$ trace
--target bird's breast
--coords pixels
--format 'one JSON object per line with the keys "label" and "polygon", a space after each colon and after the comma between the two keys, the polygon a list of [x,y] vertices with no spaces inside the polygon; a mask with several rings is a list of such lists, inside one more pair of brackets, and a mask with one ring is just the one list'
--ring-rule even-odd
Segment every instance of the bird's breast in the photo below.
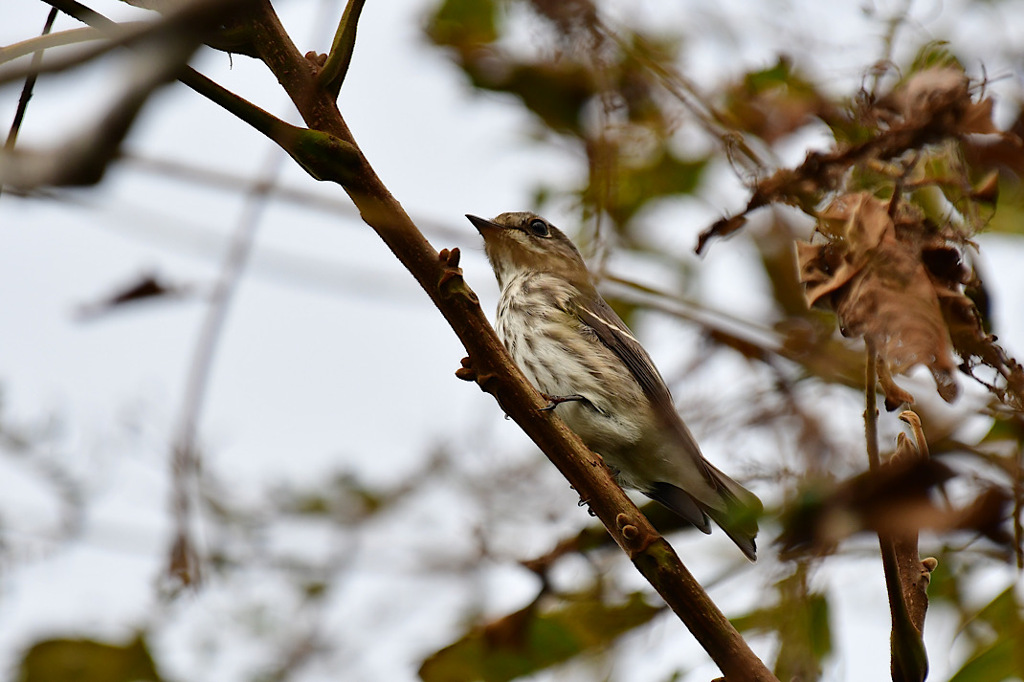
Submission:
{"label": "bird's breast", "polygon": [[588,402],[568,402],[557,407],[557,414],[595,451],[620,449],[640,440],[644,431],[653,426],[650,407],[637,382],[622,361],[568,310],[568,303],[578,292],[558,278],[526,275],[507,280],[499,300],[496,322],[496,331],[515,362],[537,389],[551,396],[582,395]]}

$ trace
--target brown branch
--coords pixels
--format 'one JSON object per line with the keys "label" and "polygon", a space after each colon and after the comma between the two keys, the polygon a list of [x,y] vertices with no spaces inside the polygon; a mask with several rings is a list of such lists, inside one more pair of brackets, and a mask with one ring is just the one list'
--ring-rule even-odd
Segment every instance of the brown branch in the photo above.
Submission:
{"label": "brown branch", "polygon": [[876,471],[879,467],[879,449],[877,433],[878,414],[876,393],[877,389],[877,352],[873,340],[866,337],[865,400],[865,409],[864,413],[866,446],[870,471]]}
{"label": "brown branch", "polygon": [[1022,524],[1022,508],[1024,508],[1024,449],[1018,444],[1015,458],[1015,465],[1012,476],[1013,482],[1012,486],[1014,503],[1013,510],[1013,529],[1014,551],[1018,570],[1024,570],[1024,524]]}
{"label": "brown branch", "polygon": [[[901,590],[910,623],[921,637],[928,605],[927,589],[931,573],[937,566],[937,560],[932,557],[921,559],[919,555],[917,532],[894,533],[893,544],[897,562]],[[898,465],[907,460],[928,460],[929,451],[919,416],[912,411],[908,410],[900,414],[900,419],[910,425],[913,432],[916,447],[903,436],[899,440],[895,454],[890,460],[891,464]]]}
{"label": "brown branch", "polygon": [[321,86],[317,61],[304,58],[285,31],[269,2],[263,1],[252,17],[249,27],[259,56],[277,77],[312,132],[320,132],[309,152],[313,157],[341,153],[333,162],[316,163],[320,178],[342,184],[365,220],[413,275],[462,341],[469,355],[457,373],[462,379],[473,380],[496,398],[504,411],[521,426],[570,482],[637,567],[684,622],[729,680],[776,680],[756,656],[663,539],[617,485],[601,461],[554,415],[541,409],[546,404],[513,363],[480,308],[477,297],[462,278],[458,250],[434,250],[374,172],[356,144],[329,89]]}
{"label": "brown branch", "polygon": [[[922,636],[922,631],[927,602],[925,591],[934,563],[922,562],[917,554],[918,533],[905,531],[897,533],[890,530],[878,530],[879,544],[891,615],[891,673],[893,682],[923,682],[929,668]],[[877,353],[873,342],[866,338],[865,409],[864,413],[866,444],[870,471],[877,472],[880,466],[877,426],[878,415],[877,402]],[[889,465],[912,455],[906,454],[913,449],[903,436],[896,455],[885,464]]]}
{"label": "brown branch", "polygon": [[[37,78],[37,71],[42,61],[44,49],[40,48],[34,51],[30,67],[32,71],[28,74],[19,99],[12,124],[4,144],[4,149],[9,151],[14,148],[27,107],[32,95]],[[46,18],[40,37],[44,37],[49,34],[58,12],[59,11],[52,7]]]}

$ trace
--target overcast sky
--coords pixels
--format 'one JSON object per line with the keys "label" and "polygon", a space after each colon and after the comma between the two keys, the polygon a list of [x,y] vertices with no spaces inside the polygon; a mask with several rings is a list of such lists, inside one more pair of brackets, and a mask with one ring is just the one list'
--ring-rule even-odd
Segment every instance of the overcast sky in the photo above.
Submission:
{"label": "overcast sky", "polygon": [[[168,176],[149,161],[168,161],[249,179],[261,176],[281,154],[268,141],[185,87],[174,83],[153,99],[125,146],[130,158],[114,166],[100,186],[60,194],[56,201],[0,197],[0,384],[3,424],[55,428],[49,456],[85,481],[89,500],[83,534],[71,544],[53,543],[60,525],[58,496],[17,456],[0,457],[2,540],[16,558],[0,569],[0,669],[12,665],[22,647],[42,636],[76,630],[119,637],[150,620],[168,541],[168,450],[205,306],[201,295],[138,306],[88,321],[80,310],[148,271],[194,292],[207,292],[217,277],[228,238],[237,228],[245,196],[236,188]],[[484,444],[479,460],[538,457],[512,422],[505,421],[489,396],[453,377],[463,349],[428,299],[334,186],[319,186],[285,159],[278,184],[322,197],[333,209],[306,199],[271,201],[259,224],[256,250],[220,342],[201,429],[205,465],[230,484],[232,496],[253,504],[281,481],[313,483],[332,471],[350,467],[375,484],[396,483],[431,455],[430,443],[457,439]],[[435,247],[461,247],[467,279],[491,315],[497,292],[476,234],[462,214],[488,215],[529,207],[533,190],[541,180],[576,185],[582,168],[576,151],[531,143],[529,117],[507,99],[473,93],[442,51],[427,47],[420,30],[427,0],[367,2],[349,77],[340,98],[341,109],[370,163],[409,213],[424,224]],[[748,3],[733,0],[710,12],[700,3],[619,3],[638,21],[656,22],[668,15],[704,23],[716,39],[687,46],[690,75],[701,84],[773,60],[780,50],[821,57],[809,63],[834,89],[852,91],[878,49],[879,29],[858,3]],[[909,49],[932,37],[955,37],[987,56],[994,89],[1014,96],[1020,84],[1020,63],[1003,58],[1024,41],[1021,3],[1001,3],[968,15],[959,3],[917,3],[903,39]],[[94,66],[40,80],[18,143],[26,147],[58,145],[85,129],[131,66],[113,54]],[[888,617],[879,580],[853,595],[846,590],[878,566],[851,562],[834,573],[837,603],[852,617],[834,630],[844,648],[829,679],[883,679],[887,670]],[[458,613],[434,631],[426,608],[409,618],[394,617],[393,634],[356,659],[354,679],[411,679],[416,657],[446,643],[459,631]],[[193,652],[202,629],[216,630],[224,605],[206,600],[175,607],[196,612],[157,644],[173,654],[168,675],[191,680],[241,680],[252,645],[240,634],[237,654],[205,659]],[[279,115],[297,120],[272,76],[254,60],[205,51],[193,63],[200,71]],[[992,238],[984,261],[996,283],[1000,336],[1010,348],[1024,349],[1024,322],[1018,304],[1024,281],[1016,244]],[[746,200],[740,183],[723,168],[665,238],[678,254],[691,250],[698,230]],[[300,49],[326,50],[340,2],[298,0],[278,5]],[[0,7],[0,46],[38,34],[48,9],[30,0],[5,0]],[[372,601],[392,588],[368,566],[364,593],[353,588],[346,607],[355,621],[380,607]],[[508,576],[489,599],[495,614],[514,608],[533,595],[523,576]],[[719,304],[741,314],[758,309],[767,294],[732,284],[721,292]],[[707,282],[733,268],[739,245],[692,261]],[[651,325],[652,352],[660,359],[691,332]],[[702,546],[720,562],[730,546],[719,532],[711,538],[685,538],[682,547]],[[0,88],[0,126],[10,122],[20,87]],[[409,592],[430,605],[459,603],[418,583]],[[935,680],[951,665],[948,651],[932,650]],[[638,680],[671,667],[635,660]],[[90,4],[113,17],[132,13],[114,1]],[[658,637],[689,638],[674,622],[660,626]],[[575,217],[567,208],[547,217],[573,230]],[[339,615],[338,631],[358,642],[359,633]],[[935,614],[937,641],[949,641],[949,627]],[[788,151],[796,161],[814,140],[799,140]],[[272,610],[278,591],[256,584]],[[881,653],[874,659],[849,654],[863,645]],[[550,480],[574,513],[573,494]],[[695,572],[707,576],[717,564],[696,561]],[[313,669],[309,679],[329,679],[329,671]],[[581,515],[558,527],[575,527],[586,520]],[[54,31],[76,25],[61,16]]]}

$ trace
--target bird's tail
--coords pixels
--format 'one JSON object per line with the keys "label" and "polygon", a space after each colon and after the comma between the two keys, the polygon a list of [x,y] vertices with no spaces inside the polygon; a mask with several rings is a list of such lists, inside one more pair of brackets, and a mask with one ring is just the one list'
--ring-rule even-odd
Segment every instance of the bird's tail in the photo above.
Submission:
{"label": "bird's tail", "polygon": [[710,533],[709,517],[714,521],[751,561],[756,561],[756,546],[755,539],[758,532],[758,519],[763,509],[762,503],[754,494],[708,463],[708,469],[712,482],[714,500],[700,499],[679,487],[665,482],[657,483],[645,494],[681,516],[705,533]]}
{"label": "bird's tail", "polygon": [[758,533],[758,520],[763,510],[762,502],[752,493],[709,463],[708,466],[713,476],[720,499],[720,504],[714,505],[700,504],[704,510],[751,561],[756,561],[756,548],[755,539]]}

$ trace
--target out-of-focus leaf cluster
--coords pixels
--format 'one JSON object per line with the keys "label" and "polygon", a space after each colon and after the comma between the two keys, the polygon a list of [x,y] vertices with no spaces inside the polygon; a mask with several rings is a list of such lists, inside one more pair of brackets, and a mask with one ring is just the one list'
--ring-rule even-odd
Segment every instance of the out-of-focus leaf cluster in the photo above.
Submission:
{"label": "out-of-focus leaf cluster", "polygon": [[831,653],[833,646],[829,603],[826,595],[812,590],[809,584],[809,569],[806,563],[796,563],[793,572],[778,580],[765,595],[766,603],[748,613],[733,619],[733,624],[740,632],[754,634],[773,634],[779,639],[779,649],[773,671],[780,680],[803,679],[817,679],[821,674],[823,661]]}
{"label": "out-of-focus leaf cluster", "polygon": [[623,603],[609,604],[595,594],[563,595],[556,598],[542,596],[524,608],[494,621],[473,628],[457,641],[434,654],[424,662],[419,672],[424,682],[447,682],[451,680],[482,680],[486,682],[503,682],[536,672],[585,653],[602,651],[620,635],[651,621],[662,609],[648,604],[641,593],[632,593]]}
{"label": "out-of-focus leaf cluster", "polygon": [[589,216],[608,217],[611,228],[628,239],[632,220],[646,205],[666,197],[694,192],[708,160],[707,154],[684,155],[672,141],[676,115],[651,65],[672,62],[679,42],[665,38],[656,39],[633,32],[613,33],[602,23],[594,6],[588,1],[564,3],[538,1],[526,3],[535,21],[553,31],[557,42],[530,55],[507,43],[503,33],[507,28],[507,9],[513,4],[494,0],[445,0],[431,17],[426,32],[435,43],[450,49],[474,88],[513,95],[534,115],[542,130],[574,140],[587,157],[589,176],[586,186],[578,188],[538,188],[538,197],[549,198],[571,193]]}
{"label": "out-of-focus leaf cluster", "polygon": [[22,659],[19,674],[20,682],[162,682],[143,636],[139,635],[125,646],[84,639],[53,639],[40,641],[27,650]]}
{"label": "out-of-focus leaf cluster", "polygon": [[[543,210],[552,200],[569,198],[581,217],[582,237],[611,242],[662,268],[674,266],[686,280],[687,261],[646,247],[644,212],[660,200],[694,194],[713,160],[726,158],[751,189],[748,207],[713,224],[699,239],[697,250],[747,227],[775,306],[757,322],[738,321],[686,295],[615,277],[611,302],[631,324],[642,309],[678,316],[702,329],[708,354],[733,351],[775,380],[775,388],[746,398],[744,427],[787,430],[805,472],[765,462],[757,474],[781,487],[783,501],[768,513],[780,515],[782,551],[795,569],[768,587],[777,599],[735,620],[742,630],[770,635],[780,644],[774,667],[781,679],[817,679],[832,649],[829,593],[809,588],[817,556],[840,551],[872,533],[916,534],[920,529],[962,544],[939,557],[933,601],[950,601],[949,585],[966,584],[987,566],[1021,556],[1021,451],[1024,433],[1014,427],[1024,394],[1024,375],[1016,361],[996,343],[986,287],[976,262],[974,237],[984,228],[1019,235],[1024,219],[1023,115],[1009,131],[997,130],[985,84],[968,78],[949,45],[929,42],[907,65],[865,65],[864,88],[838,97],[786,56],[701,92],[683,74],[684,35],[607,24],[600,3],[529,0],[442,0],[427,21],[427,35],[450,54],[477,91],[510,94],[535,117],[534,141],[568,142],[587,159],[585,184],[541,186],[534,209]],[[896,463],[873,473],[845,476],[827,404],[809,405],[800,396],[809,385],[837,385],[864,392],[865,351],[847,337],[869,337],[880,354],[880,380],[890,409],[913,399],[897,376],[920,364],[932,370],[940,396],[952,401],[960,391],[957,369],[991,388],[992,401],[976,413],[998,419],[988,439],[975,445],[960,442],[927,403],[918,406],[933,458]],[[830,132],[834,143],[791,169],[771,166],[775,150],[804,131]],[[566,555],[606,552],[597,528],[568,539],[526,565],[546,572]],[[972,658],[957,679],[981,679],[971,669],[1015,670],[1001,651],[1002,636],[995,642],[971,639]],[[947,483],[966,483],[970,493],[949,503]],[[455,678],[484,677],[480,666]],[[959,603],[966,620],[978,610]],[[1019,596],[1000,596],[1019,610]]]}

